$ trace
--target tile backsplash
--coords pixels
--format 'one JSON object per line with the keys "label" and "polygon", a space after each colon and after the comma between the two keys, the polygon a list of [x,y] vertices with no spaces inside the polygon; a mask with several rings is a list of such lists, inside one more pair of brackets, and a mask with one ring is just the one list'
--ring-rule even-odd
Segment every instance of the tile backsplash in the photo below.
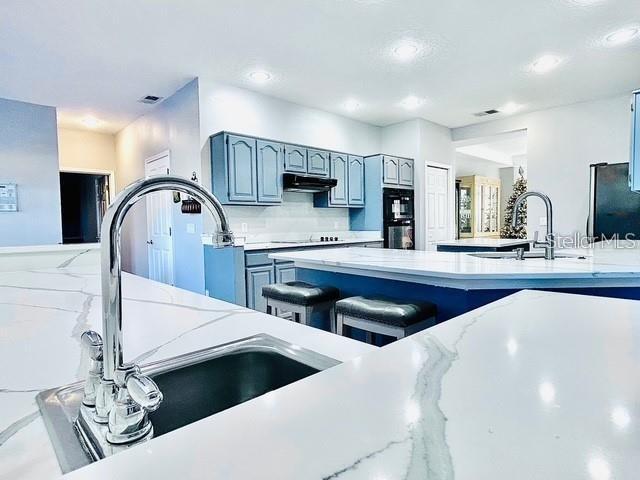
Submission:
{"label": "tile backsplash", "polygon": [[[307,193],[283,192],[283,204],[276,206],[225,206],[233,232],[238,236],[242,236],[255,241],[269,240],[275,237],[300,236],[300,234],[342,232],[349,230],[349,213],[347,208],[313,208],[313,194]],[[242,228],[246,226],[246,232]]]}

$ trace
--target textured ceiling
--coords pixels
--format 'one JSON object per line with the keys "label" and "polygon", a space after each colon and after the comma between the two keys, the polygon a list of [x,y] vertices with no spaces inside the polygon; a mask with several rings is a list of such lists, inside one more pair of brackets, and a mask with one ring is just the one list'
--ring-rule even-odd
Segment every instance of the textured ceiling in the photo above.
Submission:
{"label": "textured ceiling", "polygon": [[[62,121],[72,122],[89,112],[107,121],[105,128],[114,132],[150,108],[136,101],[145,94],[167,96],[193,77],[204,76],[218,81],[257,90],[273,96],[341,114],[379,126],[419,117],[452,127],[481,121],[473,113],[515,102],[528,111],[621,94],[640,87],[640,39],[619,47],[603,47],[599,41],[607,34],[619,28],[640,23],[640,0],[562,0],[252,0],[217,1],[133,0],[1,0],[0,5],[0,97],[58,106]],[[531,73],[526,69],[535,58],[551,52],[564,59],[558,68],[545,76]],[[401,64],[391,52],[402,40],[411,40],[423,46],[416,60]],[[266,69],[274,75],[272,81],[256,87],[246,75],[254,69]],[[410,94],[426,99],[425,103],[411,112],[398,104]],[[342,106],[348,98],[356,98],[361,108],[347,113]]]}

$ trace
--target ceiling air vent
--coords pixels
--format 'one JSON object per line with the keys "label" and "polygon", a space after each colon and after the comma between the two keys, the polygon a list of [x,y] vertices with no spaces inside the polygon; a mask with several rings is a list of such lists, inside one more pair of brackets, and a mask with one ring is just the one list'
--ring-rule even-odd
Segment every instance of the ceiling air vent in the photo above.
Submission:
{"label": "ceiling air vent", "polygon": [[163,97],[156,96],[152,95],[148,95],[139,99],[139,102],[147,104],[154,104],[160,101]]}
{"label": "ceiling air vent", "polygon": [[495,114],[500,113],[499,110],[493,109],[489,109],[491,110],[487,110],[480,112],[474,113],[474,116],[481,117]]}

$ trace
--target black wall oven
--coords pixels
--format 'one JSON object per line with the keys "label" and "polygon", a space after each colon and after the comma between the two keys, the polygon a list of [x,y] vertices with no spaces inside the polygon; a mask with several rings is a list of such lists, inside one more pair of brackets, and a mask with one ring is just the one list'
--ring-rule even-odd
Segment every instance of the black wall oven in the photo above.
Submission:
{"label": "black wall oven", "polygon": [[400,249],[415,249],[414,230],[415,226],[414,215],[414,194],[412,190],[383,188],[383,210],[384,248]]}

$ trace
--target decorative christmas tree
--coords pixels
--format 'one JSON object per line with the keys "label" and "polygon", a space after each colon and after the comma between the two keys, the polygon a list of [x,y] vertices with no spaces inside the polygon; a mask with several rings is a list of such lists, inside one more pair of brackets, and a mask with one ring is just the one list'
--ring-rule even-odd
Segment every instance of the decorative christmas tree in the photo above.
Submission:
{"label": "decorative christmas tree", "polygon": [[518,219],[518,225],[513,229],[512,222],[514,211],[514,205],[516,200],[519,196],[527,191],[527,180],[524,178],[522,166],[519,170],[519,177],[515,182],[513,186],[513,191],[509,198],[504,214],[504,219],[500,234],[501,238],[527,239],[527,233],[526,229],[527,219],[527,202],[525,201],[520,204],[517,211]]}

